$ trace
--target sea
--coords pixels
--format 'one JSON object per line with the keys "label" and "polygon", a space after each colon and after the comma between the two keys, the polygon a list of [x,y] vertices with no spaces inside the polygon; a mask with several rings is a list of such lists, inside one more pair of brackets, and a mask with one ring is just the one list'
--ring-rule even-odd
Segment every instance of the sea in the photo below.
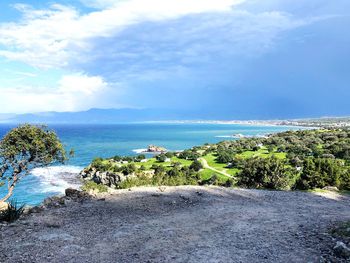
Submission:
{"label": "sea", "polygon": [[[289,130],[296,130],[301,128],[286,126],[269,126],[229,124],[223,124],[157,123],[139,123],[137,124],[111,124],[107,125],[57,124],[48,125],[50,129],[54,130],[58,135],[67,150],[73,149],[75,153],[65,165],[54,165],[47,167],[34,169],[18,183],[14,191],[12,198],[21,204],[31,205],[31,206],[40,204],[44,199],[51,196],[63,194],[65,189],[70,187],[79,188],[81,183],[78,177],[79,172],[91,162],[94,158],[99,157],[105,158],[117,155],[136,155],[151,144],[164,147],[169,150],[174,151],[178,151],[207,143],[216,143],[225,140],[236,140],[237,136],[232,135],[240,134],[238,137],[247,136],[264,136],[273,133]],[[0,138],[2,138],[8,131],[17,126],[12,124],[0,124]],[[4,195],[5,188],[0,186],[0,197]]]}

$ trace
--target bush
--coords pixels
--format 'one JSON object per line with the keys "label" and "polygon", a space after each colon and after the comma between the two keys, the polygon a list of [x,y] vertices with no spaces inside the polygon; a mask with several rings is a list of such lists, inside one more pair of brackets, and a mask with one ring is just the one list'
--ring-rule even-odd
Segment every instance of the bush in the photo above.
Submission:
{"label": "bush", "polygon": [[87,192],[94,191],[92,192],[103,193],[108,192],[108,187],[104,185],[95,183],[96,182],[90,181],[86,181],[82,187],[80,188],[84,191]]}
{"label": "bush", "polygon": [[161,154],[156,156],[156,160],[159,162],[165,162],[167,158],[165,154]]}
{"label": "bush", "polygon": [[340,179],[340,184],[339,188],[342,190],[346,190],[350,191],[350,169],[349,169],[345,171],[344,172],[341,176]]}
{"label": "bush", "polygon": [[176,154],[172,152],[169,152],[165,153],[165,156],[168,158],[173,158],[175,155]]}
{"label": "bush", "polygon": [[304,162],[303,170],[300,177],[296,183],[296,188],[301,190],[305,190],[318,188],[322,188],[328,186],[332,186],[339,187],[342,174],[343,174],[343,165],[341,161],[332,159],[316,158],[307,158]]}
{"label": "bush", "polygon": [[141,154],[137,156],[134,158],[135,163],[136,162],[140,162],[145,159],[146,159],[146,156],[143,154]]}
{"label": "bush", "polygon": [[219,179],[217,175],[215,174],[214,174],[210,176],[210,178],[203,180],[199,183],[202,185],[219,185],[220,181],[219,183]]}
{"label": "bush", "polygon": [[125,176],[128,175],[135,173],[137,170],[137,168],[135,164],[132,163],[125,166],[122,166],[120,169],[120,170]]}
{"label": "bush", "polygon": [[189,168],[197,172],[201,170],[202,168],[203,170],[203,166],[201,162],[197,160],[195,160],[190,166]]}
{"label": "bush", "polygon": [[242,171],[238,175],[238,185],[250,188],[283,189],[287,189],[291,187],[293,176],[294,178],[292,171],[287,168],[286,162],[279,159],[273,156],[269,158],[253,158],[247,159],[244,165]]}
{"label": "bush", "polygon": [[216,160],[218,163],[222,163],[226,164],[232,162],[233,160],[233,158],[230,153],[223,151],[220,152],[219,151],[216,159]]}
{"label": "bush", "polygon": [[200,156],[196,151],[192,149],[193,150],[186,150],[180,153],[179,156],[180,159],[190,160],[194,160],[193,161],[199,158]]}
{"label": "bush", "polygon": [[25,205],[18,206],[18,204],[16,200],[11,200],[9,204],[8,205],[7,209],[0,211],[0,222],[13,222],[20,218],[20,217],[23,213]]}
{"label": "bush", "polygon": [[99,171],[106,171],[113,170],[113,166],[110,161],[102,159],[103,158],[96,158],[92,161],[91,166],[95,168]]}
{"label": "bush", "polygon": [[137,175],[139,176],[135,177],[128,178],[124,181],[119,184],[118,187],[120,189],[127,189],[133,187],[144,186],[151,185],[153,184],[152,179],[144,175]]}

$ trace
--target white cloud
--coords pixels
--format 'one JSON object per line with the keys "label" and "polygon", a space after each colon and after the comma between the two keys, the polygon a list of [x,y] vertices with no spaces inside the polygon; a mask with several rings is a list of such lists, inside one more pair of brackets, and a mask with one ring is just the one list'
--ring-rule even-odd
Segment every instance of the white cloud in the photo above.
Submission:
{"label": "white cloud", "polygon": [[57,89],[50,89],[46,87],[26,87],[4,88],[0,88],[1,94],[0,100],[1,108],[1,112],[6,113],[22,113],[31,112],[54,111],[73,111],[86,110],[92,107],[106,107],[111,106],[105,98],[112,97],[115,101],[117,89],[112,89],[100,76],[89,76],[79,73],[81,74],[75,74],[63,76],[59,82]]}
{"label": "white cloud", "polygon": [[[48,10],[37,10],[27,5],[18,5],[15,7],[23,13],[23,20],[17,23],[9,23],[0,25],[0,43],[7,48],[0,50],[0,55],[9,59],[21,61],[37,67],[45,68],[66,66],[71,59],[80,59],[79,54],[81,50],[88,50],[92,47],[88,40],[92,38],[101,37],[111,37],[130,25],[146,21],[159,21],[177,18],[183,16],[211,12],[222,12],[231,10],[232,6],[243,1],[241,0],[178,0],[174,1],[170,0],[130,0],[126,1],[118,1],[102,10],[100,10],[86,14],[81,14],[76,8],[56,4],[52,5]],[[106,1],[93,1],[97,4],[106,4]]]}

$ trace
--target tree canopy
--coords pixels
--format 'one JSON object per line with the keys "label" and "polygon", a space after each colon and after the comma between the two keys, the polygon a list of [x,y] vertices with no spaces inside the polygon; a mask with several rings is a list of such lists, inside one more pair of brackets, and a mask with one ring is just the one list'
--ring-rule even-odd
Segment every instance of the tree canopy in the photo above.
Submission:
{"label": "tree canopy", "polygon": [[34,168],[48,165],[56,162],[63,163],[66,159],[66,154],[62,144],[54,131],[50,130],[45,126],[40,126],[25,124],[13,129],[6,134],[0,142],[0,186],[3,186],[7,184],[7,193],[0,201],[1,202],[7,201],[11,196],[16,185],[23,176],[27,175],[30,170]]}

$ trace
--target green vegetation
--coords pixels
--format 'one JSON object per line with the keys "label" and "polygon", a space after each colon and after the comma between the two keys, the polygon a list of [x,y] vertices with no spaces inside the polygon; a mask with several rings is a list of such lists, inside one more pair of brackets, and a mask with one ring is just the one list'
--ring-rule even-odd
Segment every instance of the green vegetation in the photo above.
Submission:
{"label": "green vegetation", "polygon": [[7,193],[0,201],[1,202],[7,201],[11,196],[16,185],[24,176],[28,174],[28,171],[36,167],[48,165],[55,162],[63,163],[66,159],[65,151],[55,132],[52,131],[43,126],[35,126],[26,124],[13,129],[5,135],[5,136],[0,142],[0,187],[7,185]]}
{"label": "green vegetation", "polygon": [[90,181],[86,181],[82,187],[80,188],[84,191],[89,192],[93,191],[91,192],[103,193],[108,192],[108,187],[104,185],[95,183],[96,182]]}
{"label": "green vegetation", "polygon": [[143,159],[144,156],[111,158],[106,160],[96,159],[92,164],[97,170],[118,173],[126,176],[126,180],[122,180],[118,183],[117,188],[124,188],[142,185],[159,185],[210,184],[227,186],[236,185],[251,188],[274,189],[296,189],[305,190],[321,188],[328,186],[336,187],[341,190],[350,190],[350,130],[345,129],[289,131],[269,136],[265,138],[248,138],[198,146],[180,153],[164,153],[149,159]]}
{"label": "green vegetation", "polygon": [[0,222],[13,222],[20,218],[21,215],[23,214],[25,205],[18,206],[17,201],[15,200],[11,200],[8,204],[7,208],[3,210],[0,211]]}
{"label": "green vegetation", "polygon": [[239,185],[251,188],[281,189],[288,189],[293,183],[293,172],[291,168],[287,165],[286,161],[277,158],[273,156],[267,158],[255,157],[247,159],[246,163],[243,166],[242,170],[239,174],[238,179],[238,183]]}

